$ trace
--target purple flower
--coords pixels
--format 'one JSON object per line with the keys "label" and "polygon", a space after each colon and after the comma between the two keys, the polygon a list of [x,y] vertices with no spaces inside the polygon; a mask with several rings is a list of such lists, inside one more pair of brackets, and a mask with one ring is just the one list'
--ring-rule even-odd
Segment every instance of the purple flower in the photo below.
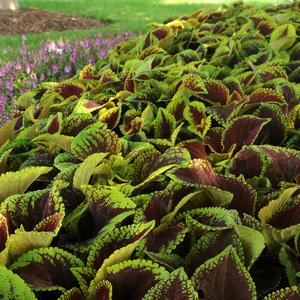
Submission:
{"label": "purple flower", "polygon": [[72,69],[71,65],[66,65],[64,69],[67,74],[71,72],[72,70]]}

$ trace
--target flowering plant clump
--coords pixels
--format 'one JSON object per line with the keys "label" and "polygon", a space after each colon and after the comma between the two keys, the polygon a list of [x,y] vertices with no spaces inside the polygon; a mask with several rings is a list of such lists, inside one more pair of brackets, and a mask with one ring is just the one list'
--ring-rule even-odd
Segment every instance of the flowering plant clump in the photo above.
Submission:
{"label": "flowering plant clump", "polygon": [[294,3],[264,10],[238,3],[231,7],[223,7],[218,10],[206,9],[163,24],[158,24],[146,34],[120,44],[94,65],[89,64],[71,79],[58,82],[45,82],[21,95],[16,102],[20,114],[0,128],[0,294],[9,299],[97,300],[166,300],[295,300],[300,299],[300,42],[299,4]]}
{"label": "flowering plant clump", "polygon": [[[88,38],[72,41],[67,41],[59,40],[58,42],[52,41],[42,42],[39,50],[32,50],[28,49],[26,41],[26,36],[22,36],[22,45],[18,51],[19,53],[17,58],[6,62],[0,67],[0,126],[6,121],[10,119],[16,110],[15,103],[15,99],[22,93],[34,87],[39,83],[45,81],[59,81],[74,76],[85,64],[94,64],[99,58],[107,56],[109,49],[133,36],[131,32],[121,32],[116,36],[110,33],[103,35],[101,33],[95,38]],[[7,54],[11,49],[7,48],[3,50],[3,54]]]}

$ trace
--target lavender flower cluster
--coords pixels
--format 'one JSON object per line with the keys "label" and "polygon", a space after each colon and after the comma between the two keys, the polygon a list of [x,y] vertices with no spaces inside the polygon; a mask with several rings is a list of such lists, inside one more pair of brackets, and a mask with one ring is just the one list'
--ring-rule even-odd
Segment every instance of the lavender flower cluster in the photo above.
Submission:
{"label": "lavender flower cluster", "polygon": [[[88,38],[72,41],[66,41],[60,40],[57,42],[54,41],[42,42],[38,50],[29,50],[26,41],[26,36],[22,36],[22,44],[18,51],[18,55],[16,58],[6,62],[0,66],[0,126],[12,117],[16,111],[16,107],[15,103],[18,96],[28,90],[33,88],[39,83],[45,81],[60,81],[71,77],[86,64],[92,64],[102,57],[106,56],[109,49],[133,36],[132,32],[121,32],[116,35],[107,32],[104,36],[100,32],[96,38]],[[4,55],[12,49],[7,48],[2,50]]]}

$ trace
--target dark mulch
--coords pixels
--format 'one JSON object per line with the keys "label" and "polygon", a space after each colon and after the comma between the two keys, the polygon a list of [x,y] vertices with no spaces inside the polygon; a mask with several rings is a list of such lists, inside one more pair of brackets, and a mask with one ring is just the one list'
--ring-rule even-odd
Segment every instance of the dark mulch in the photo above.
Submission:
{"label": "dark mulch", "polygon": [[77,29],[85,29],[90,28],[101,27],[110,22],[92,19],[87,18],[68,14],[49,11],[31,8],[24,8],[16,11],[4,10],[0,10],[0,35],[17,35],[29,33],[35,33],[57,31],[63,31]]}

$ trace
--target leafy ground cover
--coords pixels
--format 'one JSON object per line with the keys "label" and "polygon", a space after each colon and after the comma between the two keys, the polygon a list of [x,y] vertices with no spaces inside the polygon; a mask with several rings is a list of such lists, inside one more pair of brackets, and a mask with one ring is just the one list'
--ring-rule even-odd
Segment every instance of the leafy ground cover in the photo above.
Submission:
{"label": "leafy ground cover", "polygon": [[263,10],[240,4],[217,10],[204,10],[157,26],[142,36],[130,40],[117,47],[105,58],[92,65],[86,65],[78,75],[69,80],[41,84],[36,88],[21,95],[17,102],[20,114],[0,128],[0,238],[0,293],[14,299],[188,299],[265,299],[299,299],[300,210],[300,90],[299,3]]}

